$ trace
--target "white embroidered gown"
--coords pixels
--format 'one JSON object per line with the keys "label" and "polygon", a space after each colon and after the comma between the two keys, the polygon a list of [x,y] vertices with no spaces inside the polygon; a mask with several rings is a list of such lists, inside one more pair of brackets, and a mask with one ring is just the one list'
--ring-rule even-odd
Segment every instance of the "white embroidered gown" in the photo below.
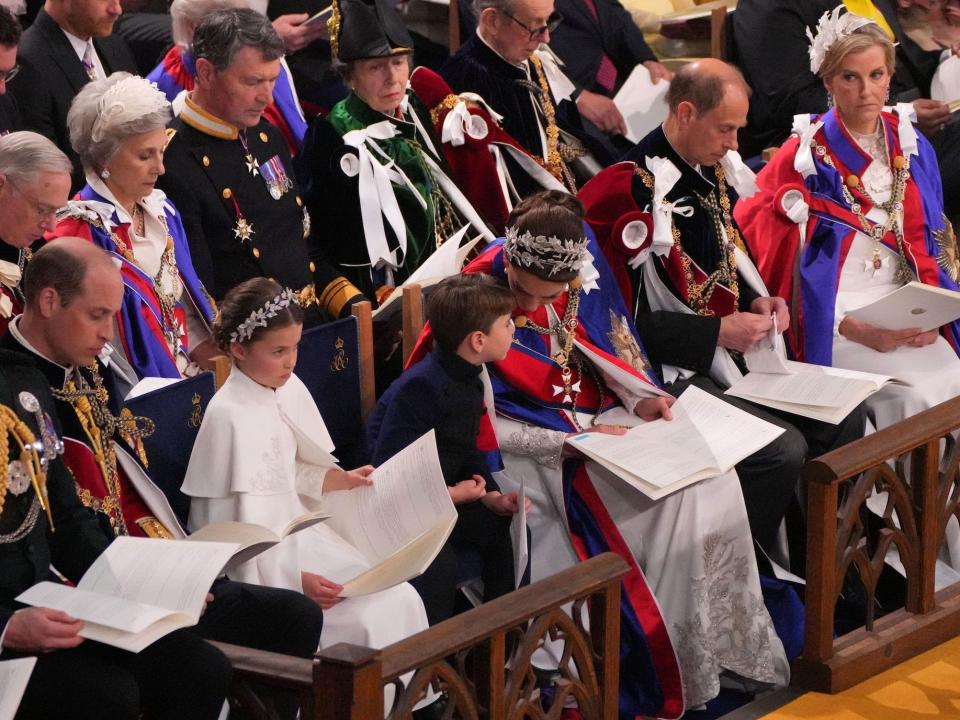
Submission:
{"label": "white embroidered gown", "polygon": [[[278,533],[294,518],[318,508],[324,474],[331,466],[329,453],[334,446],[312,397],[296,375],[275,391],[256,383],[235,367],[224,385],[210,401],[189,463],[182,491],[192,497],[188,527],[196,529],[212,522],[239,521],[260,524]],[[362,556],[321,522],[294,535],[231,572],[232,580],[302,591],[301,570],[309,571],[341,584],[369,566]],[[420,595],[406,582],[384,591],[347,599],[325,612],[320,648],[343,642],[380,649],[429,627]]]}
{"label": "white embroidered gown", "polygon": [[[764,604],[741,487],[735,471],[705,480],[654,502],[602,466],[588,460],[587,469],[594,486],[638,564],[659,605],[679,661],[686,709],[699,707],[719,694],[721,673],[729,672],[754,683],[782,686],[789,682],[789,668],[783,647]],[[505,492],[519,489],[520,477],[533,506],[527,518],[532,536],[531,581],[539,580],[576,564],[579,559],[571,545],[563,495],[561,455],[566,433],[529,425],[497,415],[496,431],[506,470],[497,480]],[[623,387],[594,367],[627,408],[649,394],[638,378],[635,387]],[[635,426],[643,421],[619,407],[604,413],[601,422]],[[559,648],[547,648],[555,662]],[[551,353],[559,349],[553,335]],[[581,425],[590,421],[581,414]]]}

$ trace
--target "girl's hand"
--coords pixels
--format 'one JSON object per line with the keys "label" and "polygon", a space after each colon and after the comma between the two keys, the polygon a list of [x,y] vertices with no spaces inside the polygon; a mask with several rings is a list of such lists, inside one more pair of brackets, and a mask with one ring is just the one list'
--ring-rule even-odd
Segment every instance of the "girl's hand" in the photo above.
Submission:
{"label": "girl's hand", "polygon": [[344,600],[339,594],[344,587],[319,575],[302,571],[301,576],[302,585],[304,594],[319,605],[324,610],[328,610]]}
{"label": "girl's hand", "polygon": [[327,472],[324,477],[323,488],[324,493],[332,491],[345,490],[349,490],[359,487],[372,485],[373,482],[370,476],[375,468],[371,465],[366,465],[359,468],[349,471],[338,468],[333,468]]}
{"label": "girl's hand", "polygon": [[486,494],[485,487],[485,479],[479,475],[473,475],[471,479],[462,481],[453,486],[448,488],[451,499],[455,505],[464,504],[481,498]]}

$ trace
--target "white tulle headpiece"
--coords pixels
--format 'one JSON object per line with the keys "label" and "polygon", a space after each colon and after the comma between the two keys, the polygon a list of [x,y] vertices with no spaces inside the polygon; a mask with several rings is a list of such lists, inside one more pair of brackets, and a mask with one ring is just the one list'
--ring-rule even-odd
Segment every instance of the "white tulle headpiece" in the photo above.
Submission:
{"label": "white tulle headpiece", "polygon": [[810,68],[814,75],[818,73],[827,53],[833,44],[852,33],[859,28],[869,24],[876,24],[871,19],[845,11],[845,6],[841,4],[832,10],[824,13],[819,20],[815,38],[808,27],[806,33],[810,43],[809,53],[810,59]]}
{"label": "white tulle headpiece", "polygon": [[98,103],[98,113],[91,129],[91,139],[95,142],[100,142],[126,123],[142,118],[169,106],[169,102],[155,84],[137,76],[128,76],[110,86],[103,94]]}

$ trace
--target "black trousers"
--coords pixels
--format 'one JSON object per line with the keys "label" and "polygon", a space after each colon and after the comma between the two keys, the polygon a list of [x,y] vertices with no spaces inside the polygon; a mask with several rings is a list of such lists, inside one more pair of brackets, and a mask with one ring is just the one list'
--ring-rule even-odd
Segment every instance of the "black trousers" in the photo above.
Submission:
{"label": "black trousers", "polygon": [[[230,663],[221,652],[202,639],[191,629],[182,629],[168,635],[136,654],[87,640],[75,648],[40,654],[16,716],[17,720],[73,718],[80,720],[137,720],[141,715],[152,720],[215,720],[218,716],[228,689],[231,675]],[[0,659],[19,657],[17,653],[3,652]]]}
{"label": "black trousers", "polygon": [[515,590],[513,546],[510,535],[511,518],[493,513],[479,499],[469,503],[457,506],[458,519],[449,539],[428,569],[410,582],[422,597],[430,625],[434,625],[456,614],[458,583],[465,578],[460,566],[471,563],[467,555],[478,555],[481,563],[481,575],[484,586],[483,601],[487,602]]}
{"label": "black trousers", "polygon": [[[230,683],[230,667],[227,658],[203,638],[301,657],[312,657],[318,646],[322,623],[322,612],[318,605],[300,593],[219,579],[210,590],[214,596],[197,626],[172,633],[135,655],[88,640],[75,648],[40,655],[16,719],[65,717],[120,720],[140,718],[142,711],[147,719],[216,720]],[[284,717],[296,717],[296,699],[294,694],[262,697]],[[0,660],[19,656],[4,652]]]}
{"label": "black trousers", "polygon": [[708,377],[698,374],[691,378],[668,385],[666,389],[677,397],[691,384],[718,397],[742,410],[784,429],[784,433],[771,443],[743,460],[736,467],[743,493],[751,530],[754,538],[767,551],[774,547],[777,531],[789,506],[797,497],[800,470],[807,460],[844,445],[863,436],[865,421],[863,405],[859,406],[838,425],[831,424],[757,405],[745,400],[724,394],[722,389]]}

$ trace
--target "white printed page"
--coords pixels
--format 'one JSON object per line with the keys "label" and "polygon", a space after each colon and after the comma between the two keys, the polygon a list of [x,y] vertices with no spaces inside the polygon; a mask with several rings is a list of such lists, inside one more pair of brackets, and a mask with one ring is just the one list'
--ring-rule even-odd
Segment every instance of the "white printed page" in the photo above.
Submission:
{"label": "white printed page", "polygon": [[586,452],[615,472],[620,468],[657,488],[663,488],[706,469],[716,468],[717,461],[706,442],[678,401],[673,410],[674,417],[672,421],[657,420],[639,425],[618,436],[599,432],[581,433],[568,440],[571,445]]}
{"label": "white printed page", "polygon": [[118,597],[100,594],[52,582],[41,582],[29,588],[17,597],[17,601],[36,607],[44,607],[62,611],[77,619],[130,633],[138,633],[159,620],[170,615],[171,611],[158,607]]}
{"label": "white printed page", "polygon": [[[459,258],[460,254],[460,244],[470,226],[466,225],[444,242],[434,253],[427,258],[407,280],[404,285],[419,284],[431,279],[444,278],[460,273],[462,262]],[[477,243],[477,239],[469,243],[470,248]]]}
{"label": "white printed page", "polygon": [[78,588],[103,595],[108,595],[191,615],[198,619],[212,582],[239,547],[238,543],[205,542],[201,543],[144,538],[121,537],[114,540],[88,570],[78,584]]}
{"label": "white printed page", "polygon": [[456,519],[456,513],[443,477],[437,453],[435,435],[433,429],[381,465],[372,474],[373,485],[328,494],[328,508],[332,513],[326,524],[356,548],[373,564],[384,560],[433,527]]}
{"label": "white printed page", "polygon": [[923,331],[934,329],[960,318],[960,293],[913,281],[872,303],[866,306],[849,311],[848,315],[882,328],[894,330],[918,327]]}
{"label": "white printed page", "polygon": [[772,327],[765,337],[751,346],[743,355],[747,367],[750,372],[755,372],[775,374],[788,374],[792,371],[788,368],[785,347],[782,335],[779,331],[776,315],[772,314]]}
{"label": "white printed page", "polygon": [[775,375],[763,373],[750,373],[731,387],[732,394],[774,400],[816,408],[841,408],[870,391],[863,384],[868,383],[871,389],[879,389],[878,385],[868,381],[835,375],[810,372],[803,372],[787,375]]}
{"label": "white printed page", "polygon": [[35,657],[24,657],[0,662],[0,720],[13,720],[37,660]]}
{"label": "white printed page", "polygon": [[689,386],[673,407],[675,415],[679,407],[686,413],[709,447],[721,471],[727,472],[743,459],[769,444],[783,433],[784,429],[750,414],[695,386]]}
{"label": "white printed page", "polygon": [[666,98],[669,82],[662,80],[654,84],[649,72],[645,66],[638,63],[613,99],[614,103],[623,115],[628,127],[627,140],[636,143],[657,127],[666,119],[668,112]]}
{"label": "white printed page", "polygon": [[510,534],[514,552],[515,570],[515,587],[519,587],[521,580],[529,559],[529,551],[527,541],[527,520],[525,506],[525,488],[522,475],[518,492],[518,511],[511,520]]}

